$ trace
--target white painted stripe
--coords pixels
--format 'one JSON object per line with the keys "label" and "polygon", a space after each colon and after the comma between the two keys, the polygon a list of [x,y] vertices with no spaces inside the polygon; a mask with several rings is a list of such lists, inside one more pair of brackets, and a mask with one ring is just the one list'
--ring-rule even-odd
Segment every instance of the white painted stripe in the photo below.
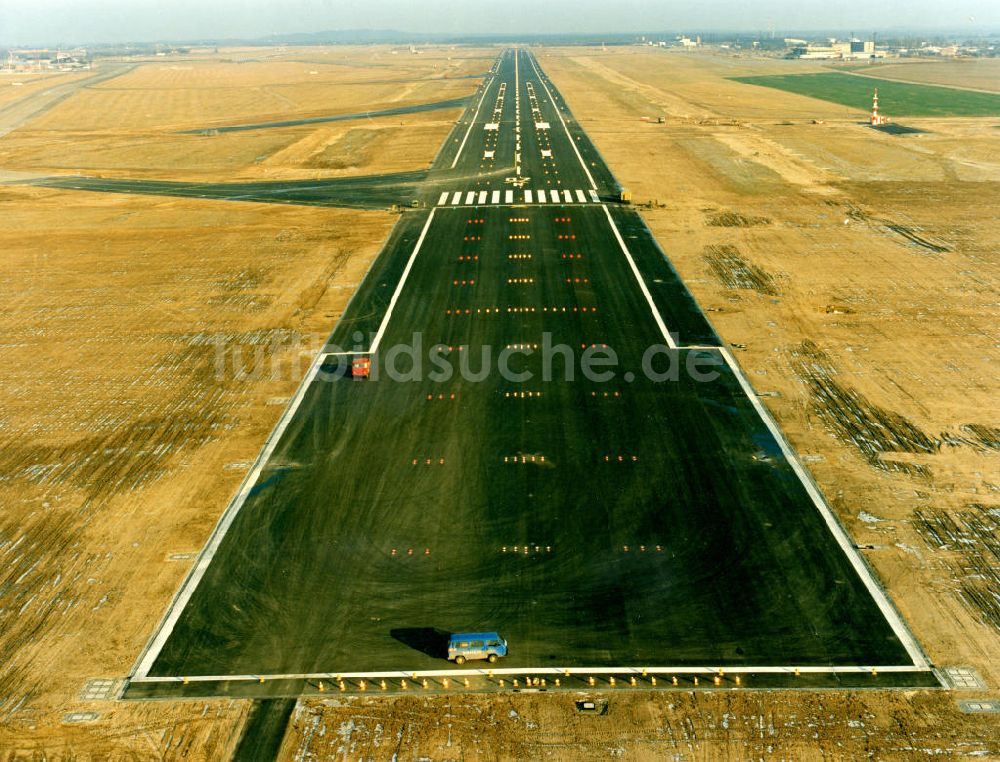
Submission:
{"label": "white painted stripe", "polygon": [[550,91],[541,75],[532,55],[528,57],[540,82],[548,95],[549,100],[556,112],[563,127],[569,141],[590,183],[592,188],[596,189],[596,184],[587,166],[582,157],[563,117]]}
{"label": "white painted stripe", "polygon": [[432,210],[424,226],[392,296],[386,312],[371,345],[371,352],[375,354],[386,330],[393,311],[407,279],[410,271],[423,243],[433,219],[436,210]]}
{"label": "white painted stripe", "polygon": [[452,205],[456,205],[460,204],[461,200],[461,191],[456,191],[453,195],[451,203]]}
{"label": "white painted stripe", "polygon": [[564,190],[563,193],[564,201],[567,203],[573,203],[573,198],[570,190]]}
{"label": "white painted stripe", "polygon": [[449,193],[446,191],[441,193],[439,200],[438,205],[442,205],[446,204],[449,196]]}
{"label": "white painted stripe", "polygon": [[491,200],[491,204],[499,204],[501,192],[498,190],[492,191]]}
{"label": "white painted stripe", "polygon": [[796,672],[803,674],[853,674],[870,673],[874,670],[879,673],[931,672],[931,668],[918,668],[908,665],[781,666],[631,666],[604,667],[537,667],[461,669],[402,671],[286,673],[274,674],[164,676],[137,676],[131,680],[136,683],[179,683],[186,680],[192,683],[222,681],[266,681],[304,679],[329,679],[334,682],[338,675],[343,679],[394,678],[412,680],[414,675],[418,678],[461,676],[465,677],[497,675],[596,675],[643,674],[684,676],[689,675],[748,674],[786,674],[793,677]]}
{"label": "white painted stripe", "polygon": [[474,201],[475,195],[475,191],[470,191],[466,194],[465,203],[467,205],[472,205]]}
{"label": "white painted stripe", "polygon": [[524,198],[525,202],[529,204],[533,202],[533,194],[531,190],[525,190],[524,194]]}
{"label": "white painted stripe", "polygon": [[558,190],[550,190],[550,198],[553,203],[559,203],[560,199]]}
{"label": "white painted stripe", "polygon": [[602,205],[609,223],[622,251],[627,259],[638,284],[649,305],[655,320],[668,347],[672,349],[678,348],[668,330],[658,310],[634,260],[625,243],[606,205]]}
{"label": "white painted stripe", "polygon": [[[135,677],[146,677],[148,673],[209,566],[224,538],[257,481],[264,466],[273,453],[281,437],[301,403],[310,385],[315,378],[324,359],[330,353],[320,352],[315,357],[306,375],[300,384],[292,400],[267,440],[254,465],[242,483],[239,491],[220,518],[208,541],[141,657],[135,671]],[[381,324],[368,353],[374,355],[384,334],[393,310],[434,217],[436,209],[432,209],[398,283]]]}
{"label": "white painted stripe", "polygon": [[589,194],[591,198],[591,200],[595,203],[599,203],[600,199],[596,191],[594,190],[589,190]]}
{"label": "white painted stripe", "polygon": [[538,203],[545,203],[547,200],[547,198],[545,190],[538,190],[536,193]]}
{"label": "white painted stripe", "polygon": [[768,410],[762,403],[727,347],[722,346],[719,350],[760,417],[776,440],[785,458],[789,463],[822,516],[838,544],[846,555],[914,664],[920,668],[929,668],[928,663],[919,645],[886,595],[882,587],[875,579],[849,536],[831,509],[822,493],[807,473]]}
{"label": "white painted stripe", "polygon": [[485,204],[487,198],[488,192],[484,190],[480,192],[478,197],[477,204],[481,205]]}
{"label": "white painted stripe", "polygon": [[505,192],[505,203],[510,204],[514,202],[514,191],[509,190]]}
{"label": "white painted stripe", "polygon": [[460,146],[451,166],[452,170],[456,167],[460,157],[468,139],[470,133],[475,123],[484,99],[489,90],[496,79],[494,77],[486,86],[470,122],[467,130]]}
{"label": "white painted stripe", "polygon": [[577,199],[579,203],[586,203],[587,199],[583,191],[578,188],[575,192]]}
{"label": "white painted stripe", "polygon": [[327,353],[317,354],[291,401],[266,441],[253,466],[244,479],[239,490],[219,519],[205,547],[200,554],[140,658],[135,670],[137,676],[146,676],[173,630],[180,616],[207,570],[224,538],[257,481],[261,472],[302,401],[308,389],[317,375]]}

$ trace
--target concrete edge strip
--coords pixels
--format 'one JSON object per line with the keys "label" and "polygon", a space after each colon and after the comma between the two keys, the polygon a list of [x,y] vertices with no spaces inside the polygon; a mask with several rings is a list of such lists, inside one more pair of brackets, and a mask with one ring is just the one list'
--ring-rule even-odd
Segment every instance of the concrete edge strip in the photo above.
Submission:
{"label": "concrete edge strip", "polygon": [[606,204],[602,204],[601,207],[605,213],[611,228],[620,247],[627,259],[638,284],[649,305],[655,320],[667,344],[670,349],[678,349],[677,345],[669,332],[661,315],[658,310],[641,274],[623,238],[614,221]]}
{"label": "concrete edge strip", "polygon": [[293,398],[269,436],[237,493],[218,521],[209,539],[156,630],[141,655],[134,672],[138,677],[146,675],[165,644],[178,620],[212,561],[224,538],[257,481],[264,466],[270,457],[316,376],[326,355],[320,351],[315,357],[306,375],[301,382]]}
{"label": "concrete edge strip", "polygon": [[591,184],[591,188],[596,190],[597,186],[574,140],[550,90],[542,77],[534,60],[534,57],[529,54],[529,59],[535,72],[536,76],[548,95],[550,102],[558,117],[566,133],[568,139],[587,177]]}
{"label": "concrete edge strip", "polygon": [[375,354],[387,327],[392,314],[412,267],[425,239],[437,209],[432,209],[425,223],[411,255],[408,260],[394,292],[382,321],[370,347],[369,354]]}
{"label": "concrete edge strip", "polygon": [[754,408],[777,442],[782,452],[824,519],[834,538],[845,554],[914,664],[918,669],[930,669],[930,665],[915,638],[910,631],[863,559],[817,486],[801,464],[770,413],[760,400],[742,371],[728,347],[715,348],[721,354]]}
{"label": "concrete edge strip", "polygon": [[728,667],[706,666],[646,667],[638,666],[602,667],[572,667],[568,668],[548,667],[494,668],[402,671],[332,672],[279,674],[158,676],[134,678],[132,683],[198,683],[222,681],[265,681],[307,679],[354,679],[387,678],[408,679],[427,677],[530,675],[549,675],[648,674],[661,675],[778,674],[843,674],[931,672],[930,668],[917,668],[907,665],[794,666],[740,666]]}
{"label": "concrete edge strip", "polygon": [[496,80],[495,75],[486,86],[474,112],[470,121],[469,126],[461,143],[450,168],[455,169],[474,125],[475,125],[481,106],[484,101],[485,97]]}

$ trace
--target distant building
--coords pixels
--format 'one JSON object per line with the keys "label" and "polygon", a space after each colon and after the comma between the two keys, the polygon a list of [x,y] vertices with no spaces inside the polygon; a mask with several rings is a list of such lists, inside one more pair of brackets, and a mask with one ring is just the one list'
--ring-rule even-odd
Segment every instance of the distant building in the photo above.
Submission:
{"label": "distant building", "polygon": [[819,45],[807,43],[801,44],[800,40],[792,40],[795,44],[788,53],[788,57],[792,58],[834,60],[865,59],[886,56],[886,51],[877,51],[873,40],[863,41],[855,38],[849,41],[838,41],[832,38],[827,45]]}
{"label": "distant building", "polygon": [[3,69],[9,71],[45,71],[49,70],[62,71],[89,69],[90,63],[87,50],[81,48],[69,51],[42,49],[21,49],[8,51],[7,59],[3,64]]}

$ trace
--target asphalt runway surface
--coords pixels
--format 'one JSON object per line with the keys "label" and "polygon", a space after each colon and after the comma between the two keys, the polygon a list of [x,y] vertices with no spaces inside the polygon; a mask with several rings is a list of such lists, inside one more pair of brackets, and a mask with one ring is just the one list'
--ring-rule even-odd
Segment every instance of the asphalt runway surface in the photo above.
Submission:
{"label": "asphalt runway surface", "polygon": [[410,114],[443,109],[464,107],[468,103],[468,98],[457,98],[442,101],[380,110],[288,120],[238,125],[222,126],[183,131],[179,134],[206,134],[251,131],[344,121],[349,121]]}
{"label": "asphalt runway surface", "polygon": [[181,197],[262,203],[272,203],[369,209],[385,209],[393,205],[408,206],[425,192],[428,174],[425,170],[400,173],[320,179],[243,182],[245,183],[195,183],[178,181],[78,176],[53,176],[16,181],[37,186],[99,192]]}
{"label": "asphalt runway surface", "polygon": [[[258,677],[449,671],[440,649],[449,632],[497,630],[509,641],[510,655],[497,666],[513,670],[666,667],[749,669],[881,670],[882,684],[933,684],[923,655],[639,216],[628,208],[606,202],[619,190],[613,176],[529,52],[505,51],[438,156],[422,200],[432,209],[404,214],[252,470],[136,666],[130,696],[165,695],[191,677],[224,694]],[[609,349],[618,357],[610,378],[585,378],[579,370],[583,354],[605,358]],[[549,342],[571,349],[574,378],[567,381],[564,356],[556,357],[547,380],[542,349]],[[347,368],[356,355],[373,359],[378,377],[352,378]],[[429,347],[440,346],[455,373],[443,381],[429,358]],[[679,373],[651,378],[642,361],[654,346],[653,369]],[[532,375],[505,378],[494,368],[504,351],[511,372]],[[474,380],[488,346],[493,370]],[[421,372],[407,349],[418,342]]]}

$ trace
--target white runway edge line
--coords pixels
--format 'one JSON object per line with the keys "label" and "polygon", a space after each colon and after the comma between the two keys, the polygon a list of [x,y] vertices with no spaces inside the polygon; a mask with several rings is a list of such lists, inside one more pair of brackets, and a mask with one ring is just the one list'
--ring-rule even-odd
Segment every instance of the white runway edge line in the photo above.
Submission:
{"label": "white runway edge line", "polygon": [[[719,350],[761,418],[778,443],[781,450],[824,519],[835,538],[915,665],[922,669],[929,668],[928,662],[919,645],[880,585],[873,577],[850,538],[833,513],[822,494],[803,467],[768,411],[763,405],[742,372],[728,348],[722,346]],[[602,205],[615,236],[632,269],[641,289],[649,304],[655,319],[670,349],[678,348],[670,335],[645,283],[606,205]],[[574,150],[592,185],[596,190],[596,185],[554,100],[532,57],[530,59],[535,72],[560,120]]]}
{"label": "white runway edge line", "polygon": [[327,353],[319,352],[314,360],[291,401],[265,443],[252,468],[243,481],[238,492],[218,521],[208,541],[154,634],[142,654],[134,673],[135,676],[146,676],[212,561],[221,543],[258,479],[263,468],[270,457],[316,376]]}
{"label": "white runway edge line", "polygon": [[540,73],[534,60],[534,57],[529,54],[529,58],[538,80],[547,93],[549,100],[559,119],[570,143],[591,185],[591,188],[596,190],[597,186],[581,154],[555,101],[555,100]]}
{"label": "white runway edge line", "polygon": [[564,676],[568,674],[577,676],[630,674],[640,676],[644,672],[649,675],[676,675],[765,674],[837,674],[932,672],[931,668],[917,668],[907,665],[788,666],[641,666],[631,665],[615,667],[539,667],[419,670],[415,671],[327,672],[274,674],[163,676],[134,678],[132,683],[160,683],[232,681],[264,681],[306,679],[356,679],[389,678],[402,679],[446,677],[529,675],[533,677],[543,675]]}
{"label": "white runway edge line", "polygon": [[393,311],[406,282],[415,260],[422,246],[437,209],[432,209],[425,223],[412,253],[409,258],[391,299],[383,319],[370,347],[370,353],[375,354],[388,326]]}
{"label": "white runway edge line", "polygon": [[930,665],[916,640],[887,596],[882,587],[874,577],[847,533],[836,517],[822,493],[801,464],[770,413],[760,400],[742,371],[728,347],[718,347],[717,351],[722,355],[746,395],[778,444],[784,456],[803,485],[837,542],[847,557],[915,666],[921,669],[929,669]]}
{"label": "white runway edge line", "polygon": [[451,166],[451,170],[456,167],[471,132],[472,128],[475,124],[482,104],[494,81],[497,81],[495,76],[490,79],[485,87],[482,95],[474,113],[470,121],[469,126],[462,141]]}
{"label": "white runway edge line", "polygon": [[677,349],[678,347],[668,330],[662,317],[658,310],[641,274],[616,225],[606,204],[601,206],[605,213],[611,228],[620,247],[627,259],[641,291],[645,297],[663,337],[670,349]]}
{"label": "white runway edge line", "polygon": [[649,305],[658,326],[670,349],[701,349],[717,351],[721,354],[756,411],[775,439],[785,457],[823,518],[838,544],[844,552],[883,615],[916,667],[923,669],[930,667],[919,645],[880,585],[874,578],[848,535],[833,513],[825,498],[805,470],[769,412],[759,399],[727,347],[704,347],[678,346],[670,335],[632,256],[606,205],[602,206],[613,232]]}
{"label": "white runway edge line", "polygon": [[[234,499],[230,503],[214,529],[206,545],[139,660],[132,679],[145,678],[212,561],[218,549],[266,464],[316,376],[324,360],[335,353],[319,352],[299,386],[294,397],[269,437]],[[347,354],[374,354],[384,334],[397,301],[427,234],[436,210],[432,209],[404,269],[370,349],[366,352],[355,352]]]}

